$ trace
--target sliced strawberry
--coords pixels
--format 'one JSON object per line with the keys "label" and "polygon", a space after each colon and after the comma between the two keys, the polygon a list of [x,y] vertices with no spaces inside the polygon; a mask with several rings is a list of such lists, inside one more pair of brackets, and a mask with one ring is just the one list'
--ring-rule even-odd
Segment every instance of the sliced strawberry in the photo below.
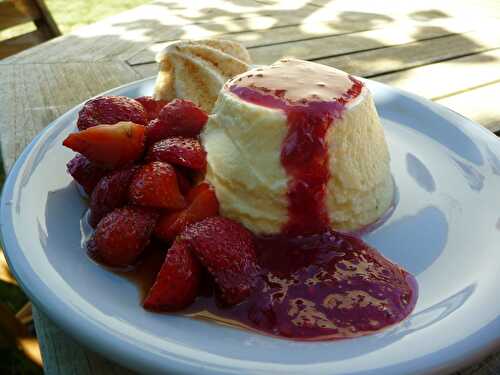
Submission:
{"label": "sliced strawberry", "polygon": [[157,213],[149,209],[139,207],[127,206],[129,207],[118,208],[104,217],[99,223],[94,234],[93,239],[89,244],[88,250],[93,258],[106,265],[113,267],[126,267],[134,264],[134,263],[148,244],[158,216]]}
{"label": "sliced strawberry", "polygon": [[135,173],[138,171],[139,167],[135,166],[133,167],[128,167],[124,169],[115,171],[104,177],[97,184],[92,193],[90,200],[90,218],[89,222],[92,227],[96,227],[100,220],[106,215],[115,209],[123,206],[127,203],[129,186]]}
{"label": "sliced strawberry", "polygon": [[187,195],[188,207],[181,211],[167,213],[160,217],[154,231],[155,236],[163,240],[168,241],[172,240],[189,225],[202,220],[206,218],[218,215],[219,204],[215,194],[211,187],[206,183],[202,183],[193,188]]}
{"label": "sliced strawberry", "polygon": [[191,252],[187,244],[181,241],[176,241],[169,250],[161,269],[157,276],[156,280],[143,303],[145,309],[156,311],[177,311],[191,304],[195,299],[199,287],[201,270],[200,264]]}
{"label": "sliced strawberry", "polygon": [[192,186],[193,185],[189,178],[186,175],[185,171],[184,171],[177,167],[178,168],[175,168],[177,179],[178,184],[180,192],[184,195],[184,194],[188,193]]}
{"label": "sliced strawberry", "polygon": [[147,115],[143,106],[136,100],[122,96],[102,96],[90,100],[85,103],[83,108],[79,112],[77,124],[79,130],[84,130],[91,127],[104,124],[115,124],[124,121],[129,121],[138,124],[147,125]]}
{"label": "sliced strawberry", "polygon": [[73,177],[78,184],[80,184],[87,194],[90,196],[95,187],[101,178],[105,176],[109,172],[104,169],[89,161],[84,155],[77,155],[67,163],[67,170],[69,174]]}
{"label": "sliced strawberry", "polygon": [[177,235],[181,232],[184,227],[181,223],[182,219],[180,217],[185,210],[180,210],[182,211],[167,212],[162,215],[158,221],[156,226],[154,230],[154,236],[159,239],[168,242],[174,240]]}
{"label": "sliced strawberry", "polygon": [[157,162],[152,162],[141,167],[131,182],[129,189],[129,199],[131,203],[136,205],[160,208],[179,209],[185,207],[185,200],[179,190],[175,169],[169,163]]}
{"label": "sliced strawberry", "polygon": [[100,125],[89,128],[80,132],[70,134],[64,141],[63,145],[71,149],[84,155],[90,160],[103,168],[112,169],[132,163],[141,157],[144,149],[145,135],[145,127],[131,122],[122,122],[112,125]]}
{"label": "sliced strawberry", "polygon": [[237,304],[242,301],[249,295],[254,284],[257,273],[256,257],[252,234],[240,224],[229,219],[218,216],[209,218],[189,226],[183,231],[179,238],[189,243],[192,250],[201,262],[213,276],[216,284],[220,288],[222,301],[229,305]]}
{"label": "sliced strawberry", "polygon": [[146,126],[146,131],[147,141],[149,145],[150,145],[158,141],[167,137],[162,134],[164,133],[163,128],[164,126],[157,117],[151,121],[150,120]]}
{"label": "sliced strawberry", "polygon": [[208,118],[206,113],[189,100],[175,99],[162,108],[157,119],[150,122],[147,126],[147,137],[150,144],[165,138],[173,136],[195,137],[199,135],[205,124]]}
{"label": "sliced strawberry", "polygon": [[139,102],[144,108],[146,112],[148,118],[148,122],[158,117],[159,113],[164,106],[168,104],[168,102],[164,100],[157,100],[150,96],[143,96],[134,99]]}
{"label": "sliced strawberry", "polygon": [[170,137],[157,142],[150,147],[146,158],[150,161],[161,161],[197,170],[204,170],[206,166],[206,154],[199,141],[193,138],[179,137]]}
{"label": "sliced strawberry", "polygon": [[[186,197],[187,200],[190,205],[197,201],[202,201],[208,204],[210,201],[210,207],[213,207],[212,211],[214,210],[218,211],[218,201],[213,188],[208,182],[203,182],[191,188]],[[216,216],[215,214],[211,216]]]}

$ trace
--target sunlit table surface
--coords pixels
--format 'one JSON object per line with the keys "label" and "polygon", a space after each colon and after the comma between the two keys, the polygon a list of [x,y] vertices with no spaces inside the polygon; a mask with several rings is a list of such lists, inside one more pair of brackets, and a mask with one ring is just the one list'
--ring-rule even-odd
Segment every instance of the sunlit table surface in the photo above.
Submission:
{"label": "sunlit table surface", "polygon": [[[500,131],[500,0],[428,0],[412,1],[390,0],[296,0],[280,1],[248,0],[214,0],[192,1],[173,0],[154,2],[114,16],[0,61],[1,95],[2,108],[0,115],[2,158],[5,167],[9,170],[22,150],[40,130],[71,107],[105,90],[155,74],[158,69],[153,56],[170,41],[183,38],[223,37],[239,41],[247,47],[255,63],[270,63],[285,55],[315,61],[407,90],[444,105],[470,118],[493,132]],[[124,374],[129,372],[88,349],[81,346],[35,309],[34,318],[47,374]],[[481,362],[458,373],[462,375],[500,375],[500,354],[493,354]]]}

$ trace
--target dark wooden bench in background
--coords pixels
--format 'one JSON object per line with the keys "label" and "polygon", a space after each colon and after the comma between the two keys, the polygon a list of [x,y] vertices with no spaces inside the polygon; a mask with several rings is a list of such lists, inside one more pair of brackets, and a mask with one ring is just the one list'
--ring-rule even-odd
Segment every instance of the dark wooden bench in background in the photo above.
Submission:
{"label": "dark wooden bench in background", "polygon": [[56,24],[43,0],[5,0],[0,2],[0,31],[5,30],[20,25],[33,22],[36,27],[36,30],[4,40],[0,41],[0,59],[14,54],[58,36],[61,34]]}

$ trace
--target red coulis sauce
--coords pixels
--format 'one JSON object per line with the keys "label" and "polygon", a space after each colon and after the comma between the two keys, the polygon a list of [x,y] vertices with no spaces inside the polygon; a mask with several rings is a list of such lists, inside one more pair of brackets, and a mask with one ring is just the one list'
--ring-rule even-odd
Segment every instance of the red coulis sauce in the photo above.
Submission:
{"label": "red coulis sauce", "polygon": [[[330,340],[361,336],[383,329],[406,318],[414,308],[417,297],[417,284],[412,275],[383,257],[379,252],[355,237],[331,231],[325,203],[326,186],[329,178],[328,153],[325,136],[329,127],[334,126],[335,120],[341,117],[347,103],[357,97],[363,89],[362,83],[344,73],[321,65],[288,59],[266,68],[251,71],[230,81],[225,88],[245,101],[271,108],[284,110],[289,128],[281,149],[281,162],[289,178],[288,190],[289,218],[281,235],[255,238],[259,270],[251,296],[240,304],[230,307],[220,306],[209,276],[203,283],[203,289],[194,304],[182,313],[189,316],[213,320],[226,324],[248,328],[267,334],[299,340]],[[146,292],[153,281],[150,275],[158,273],[163,255],[156,253],[156,260],[146,260],[133,271],[125,274]]]}
{"label": "red coulis sauce", "polygon": [[[226,307],[219,304],[212,281],[207,275],[202,284],[203,288],[194,303],[181,313],[193,317],[217,321],[223,324],[242,327],[267,334],[299,340],[334,340],[360,336],[375,332],[401,321],[410,314],[415,305],[417,297],[417,285],[412,275],[388,260],[361,240],[349,235],[328,231],[321,234],[294,237],[282,236],[254,237],[260,271],[256,278],[253,291],[249,298],[236,306]],[[152,250],[135,270],[119,273],[138,285],[144,297],[151,286],[163,260],[164,252]]]}

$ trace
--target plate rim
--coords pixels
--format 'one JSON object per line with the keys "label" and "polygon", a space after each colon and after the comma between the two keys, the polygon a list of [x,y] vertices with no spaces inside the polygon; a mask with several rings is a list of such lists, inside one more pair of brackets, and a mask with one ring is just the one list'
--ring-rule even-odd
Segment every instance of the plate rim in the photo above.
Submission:
{"label": "plate rim", "polygon": [[[136,350],[141,346],[126,339],[126,335],[115,332],[93,320],[90,316],[77,311],[54,293],[43,283],[32,283],[39,277],[27,263],[23,265],[21,260],[13,254],[25,254],[15,236],[12,210],[12,203],[20,177],[20,172],[26,167],[26,162],[31,154],[51,134],[66,123],[82,107],[83,102],[75,106],[53,121],[35,136],[18,157],[8,174],[3,187],[0,205],[0,229],[5,256],[13,274],[22,288],[41,310],[67,334],[85,346],[104,353],[115,362],[138,371],[145,371],[144,363],[150,361],[151,369],[157,371],[173,371],[180,374],[190,374],[194,371],[202,369],[206,374],[214,374],[238,372],[252,369],[254,373],[261,371],[271,371],[275,372],[304,370],[312,365],[296,365],[236,360],[232,361],[252,363],[252,367],[228,367],[220,363],[206,362],[188,355],[183,357],[180,353],[170,352],[161,352],[161,361],[166,366],[157,367],[160,357],[148,349]],[[488,340],[467,353],[453,356],[446,361],[428,360],[425,366],[421,366],[412,373],[431,373],[445,368],[449,371],[460,368],[480,359],[500,347],[500,334],[491,334]],[[475,125],[474,132],[478,131],[489,139],[500,142],[493,133],[456,112],[439,104],[397,88],[367,79],[362,79],[366,82],[371,82],[397,94],[424,104],[426,108],[430,106],[436,108],[449,119],[453,126],[463,129],[466,125]],[[124,89],[149,83],[156,78],[152,76],[116,87],[94,96],[109,95]],[[373,374],[374,369],[356,373],[354,374]],[[500,327],[500,316],[491,322]],[[257,369],[256,363],[267,366]],[[58,305],[58,309],[49,309],[53,305]],[[74,319],[75,313],[82,319]],[[38,297],[42,293],[44,302]],[[464,344],[466,338],[457,343]],[[399,363],[395,370],[401,370]],[[224,360],[223,356],[211,355],[220,358]],[[117,340],[123,342],[117,346]],[[377,370],[384,370],[383,366]],[[128,341],[125,346],[123,341]]]}

